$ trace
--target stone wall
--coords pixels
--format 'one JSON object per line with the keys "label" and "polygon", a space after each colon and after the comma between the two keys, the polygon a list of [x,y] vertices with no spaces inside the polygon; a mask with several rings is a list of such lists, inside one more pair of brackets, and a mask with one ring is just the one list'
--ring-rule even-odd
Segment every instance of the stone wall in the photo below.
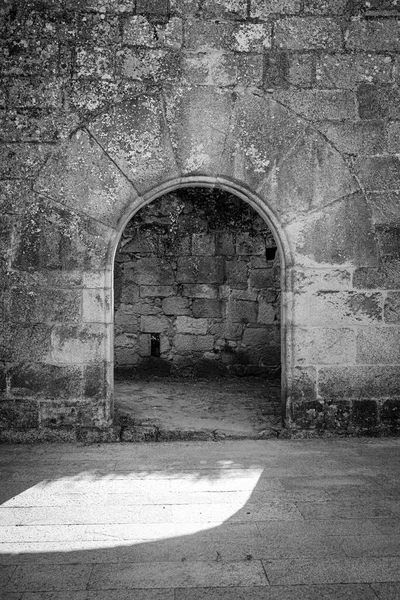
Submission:
{"label": "stone wall", "polygon": [[198,188],[189,188],[162,197],[139,211],[124,230],[116,256],[115,279],[115,357],[116,373],[125,376],[162,376],[169,375],[210,377],[255,375],[272,378],[280,376],[280,265],[275,242],[269,228],[250,206],[227,192]]}
{"label": "stone wall", "polygon": [[293,430],[331,431],[349,433],[397,433],[400,427],[400,158],[399,96],[400,4],[394,0],[74,0],[67,2],[54,0],[3,1],[0,5],[0,133],[0,275],[1,313],[0,366],[0,425],[2,439],[9,439],[11,429],[23,439],[68,435],[95,428],[106,430],[112,422],[113,364],[112,268],[115,250],[123,228],[136,211],[168,192],[195,185],[223,188],[252,205],[271,226],[284,266],[282,283],[283,339],[282,387],[286,405],[286,425]]}

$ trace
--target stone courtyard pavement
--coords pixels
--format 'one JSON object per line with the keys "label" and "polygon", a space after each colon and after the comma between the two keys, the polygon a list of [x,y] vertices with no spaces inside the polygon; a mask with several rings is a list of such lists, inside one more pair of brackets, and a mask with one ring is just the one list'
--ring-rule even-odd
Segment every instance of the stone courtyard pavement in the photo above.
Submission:
{"label": "stone courtyard pavement", "polygon": [[332,440],[285,440],[151,443],[147,444],[61,445],[4,445],[0,447],[0,599],[5,600],[368,600],[396,600],[400,598],[400,439],[336,439]]}

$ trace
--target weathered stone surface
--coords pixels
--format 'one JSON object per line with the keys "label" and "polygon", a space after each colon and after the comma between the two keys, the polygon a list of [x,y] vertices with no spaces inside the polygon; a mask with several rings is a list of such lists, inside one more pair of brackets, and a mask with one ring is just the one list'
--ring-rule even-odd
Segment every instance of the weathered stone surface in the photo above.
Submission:
{"label": "weathered stone surface", "polygon": [[361,293],[348,291],[326,292],[315,292],[310,297],[310,324],[313,326],[328,326],[358,324],[373,324],[382,321],[382,306],[383,302],[381,293]]}
{"label": "weathered stone surface", "polygon": [[310,121],[331,121],[354,120],[356,116],[356,108],[355,97],[352,91],[346,90],[333,91],[331,90],[302,90],[292,89],[290,90],[278,90],[274,91],[273,98],[278,102],[292,111]]}
{"label": "weathered stone surface", "polygon": [[193,316],[196,318],[218,318],[223,316],[222,311],[222,304],[220,300],[204,299],[196,299],[193,303]]}
{"label": "weathered stone surface", "polygon": [[82,310],[82,318],[83,322],[102,323],[108,323],[112,322],[111,305],[111,294],[109,290],[105,290],[96,288],[94,289],[83,289]]}
{"label": "weathered stone surface", "polygon": [[299,364],[350,364],[355,362],[356,352],[356,338],[354,330],[349,328],[320,328],[315,327],[307,329],[296,329],[294,338],[295,340],[295,351],[296,359]]}
{"label": "weathered stone surface", "polygon": [[204,284],[219,283],[223,283],[224,271],[224,263],[220,257],[183,257],[178,259],[177,282],[182,283]]}
{"label": "weathered stone surface", "polygon": [[91,132],[100,143],[112,160],[133,183],[136,189],[140,191],[156,184],[166,178],[173,177],[177,172],[175,161],[168,139],[160,99],[155,96],[147,96],[148,97],[134,99],[130,103],[115,107],[113,111],[102,115],[91,127]]}
{"label": "weathered stone surface", "polygon": [[234,118],[230,135],[229,151],[234,153],[232,157],[235,174],[238,179],[247,180],[255,189],[270,174],[295,143],[304,128],[303,124],[289,115],[287,111],[278,104],[265,98],[245,93],[237,96],[235,103]]}
{"label": "weathered stone surface", "polygon": [[140,15],[136,15],[129,18],[124,22],[123,29],[123,40],[124,44],[131,45],[144,46],[152,48],[162,47],[179,49],[182,45],[183,35],[182,19],[174,17],[164,23],[155,24],[148,21],[146,17]]}
{"label": "weathered stone surface", "polygon": [[326,398],[373,398],[398,396],[400,374],[398,366],[385,366],[367,365],[369,366],[325,367],[319,369],[318,382],[318,389],[320,394]]}
{"label": "weathered stone surface", "polygon": [[10,372],[11,378],[11,393],[16,396],[38,396],[55,399],[72,397],[79,398],[82,394],[82,371],[80,367],[67,367],[52,365],[43,365],[39,363],[33,364],[22,363],[16,367],[13,367]]}
{"label": "weathered stone surface", "polygon": [[167,331],[171,325],[171,321],[165,316],[154,316],[148,315],[150,316],[141,316],[141,330],[145,332],[154,333],[159,333]]}
{"label": "weathered stone surface", "polygon": [[317,124],[318,130],[325,135],[337,150],[342,153],[357,155],[372,155],[384,153],[388,145],[386,138],[384,121],[369,121],[355,122],[346,121],[348,122],[334,123],[322,122]]}
{"label": "weathered stone surface", "polygon": [[182,334],[192,334],[203,335],[207,333],[208,323],[207,318],[195,318],[184,316],[178,316],[176,320],[176,329],[177,333]]}
{"label": "weathered stone surface", "polygon": [[400,186],[400,159],[396,156],[384,156],[380,157],[360,158],[355,165],[356,170],[362,184],[368,191],[375,191],[398,190]]}
{"label": "weathered stone surface", "polygon": [[335,55],[327,54],[317,59],[316,70],[316,82],[318,87],[329,89],[347,89],[352,90],[356,89],[360,83],[364,83],[368,84],[375,83],[391,83],[393,80],[393,60],[391,56],[383,55],[350,55],[337,54]]}
{"label": "weathered stone surface", "polygon": [[39,414],[37,402],[20,399],[16,399],[12,400],[0,400],[0,430],[15,430],[22,431],[39,428]]}
{"label": "weathered stone surface", "polygon": [[392,434],[398,434],[400,430],[400,398],[391,398],[383,401],[381,406],[380,415],[381,421],[383,426],[389,430]]}
{"label": "weathered stone surface", "polygon": [[374,266],[378,264],[378,250],[376,236],[372,226],[370,210],[362,193],[358,192],[347,197],[307,217],[303,221],[299,220],[291,226],[291,238],[297,241],[296,250],[299,255],[299,262],[307,266],[351,264],[355,266]]}
{"label": "weathered stone surface", "polygon": [[397,20],[363,20],[353,19],[350,24],[345,33],[346,48],[350,50],[360,50],[384,52],[387,51],[398,51],[400,48],[400,36],[399,34],[400,26]]}
{"label": "weathered stone surface", "polygon": [[0,336],[0,360],[10,362],[26,362],[31,361],[34,355],[36,361],[44,361],[47,359],[51,345],[51,326],[43,324],[32,324],[15,326],[11,319],[7,319],[2,325],[2,330]]}
{"label": "weathered stone surface", "polygon": [[30,179],[34,179],[53,152],[53,147],[50,145],[35,145],[31,146],[23,143],[17,144],[0,144],[0,177],[3,179],[14,179],[19,178]]}
{"label": "weathered stone surface", "polygon": [[271,14],[295,14],[300,12],[301,8],[301,0],[272,0],[267,3],[263,0],[251,0],[250,7],[250,17],[255,19],[268,20]]}
{"label": "weathered stone surface", "polygon": [[174,286],[166,285],[140,285],[140,297],[144,298],[149,297],[168,297],[176,295],[176,290]]}
{"label": "weathered stone surface", "polygon": [[287,18],[278,20],[275,25],[275,42],[279,48],[286,48],[292,50],[310,50],[321,49],[333,51],[340,51],[342,44],[342,37],[339,23],[334,19],[329,18],[311,17],[289,17]]}
{"label": "weathered stone surface", "polygon": [[114,225],[117,219],[115,212],[116,201],[121,211],[136,197],[134,189],[96,142],[85,131],[78,131],[68,143],[61,149],[55,152],[42,170],[38,179],[35,184],[35,190],[53,198],[73,209],[83,210],[87,214],[108,224]]}
{"label": "weathered stone surface", "polygon": [[61,321],[73,323],[79,322],[81,318],[81,309],[82,295],[80,291],[76,290],[69,290],[45,288],[29,288],[21,287],[11,289],[10,306],[13,320],[18,322],[27,323],[44,323]]}
{"label": "weathered stone surface", "polygon": [[183,284],[182,287],[183,295],[188,297],[197,298],[202,298],[215,299],[217,296],[217,290],[210,285],[204,284]]}
{"label": "weathered stone surface", "polygon": [[384,319],[386,323],[395,323],[400,324],[400,292],[389,292],[386,297],[384,303]]}
{"label": "weathered stone surface", "polygon": [[[227,319],[234,322],[245,323],[253,323],[257,321],[257,303],[255,302],[236,300],[230,300],[227,305],[226,309],[227,313],[226,315]],[[246,343],[246,335],[245,333],[244,341],[245,345],[248,341]]]}
{"label": "weathered stone surface", "polygon": [[235,259],[233,260],[227,260],[225,263],[226,283],[235,288],[247,289],[248,272],[247,262],[239,259]]}
{"label": "weathered stone surface", "polygon": [[165,258],[149,257],[140,257],[133,263],[125,266],[125,269],[128,270],[127,276],[127,280],[142,285],[171,285],[175,283],[174,273],[169,262]]}
{"label": "weathered stone surface", "polygon": [[316,369],[313,367],[304,367],[296,366],[290,375],[288,381],[288,395],[292,402],[297,401],[306,401],[315,400],[317,395],[316,376]]}
{"label": "weathered stone surface", "polygon": [[304,12],[309,14],[322,15],[343,15],[345,12],[348,5],[348,0],[336,0],[335,2],[331,2],[331,0],[305,0],[304,5]]}
{"label": "weathered stone surface", "polygon": [[380,86],[365,83],[358,87],[357,96],[359,115],[361,119],[374,119],[385,118],[396,119],[400,118],[400,111],[399,104],[400,96],[397,86]]}
{"label": "weathered stone surface", "polygon": [[394,122],[392,123],[388,123],[387,130],[388,141],[387,142],[388,151],[391,153],[400,154],[400,122]]}
{"label": "weathered stone surface", "polygon": [[[165,298],[162,303],[162,308],[163,312],[167,315],[190,315],[191,313],[190,303],[188,299],[184,297],[176,296],[170,296],[172,297]],[[193,315],[196,316],[201,316],[199,315]]]}
{"label": "weathered stone surface", "polygon": [[351,289],[352,285],[352,274],[349,270],[343,269],[308,269],[300,270],[296,268],[294,272],[294,284],[296,290],[312,290],[314,289],[331,291],[336,290]]}
{"label": "weathered stone surface", "polygon": [[84,326],[60,325],[53,327],[51,335],[51,360],[58,363],[64,364],[97,363],[105,359],[109,333],[108,327],[96,324],[87,324]]}
{"label": "weathered stone surface", "polygon": [[375,327],[358,330],[356,338],[357,346],[357,363],[362,364],[400,364],[400,329],[396,327]]}
{"label": "weathered stone surface", "polygon": [[230,172],[228,157],[223,153],[232,110],[232,98],[230,92],[218,92],[212,87],[206,87],[192,86],[187,88],[175,86],[165,90],[166,118],[170,133],[172,146],[175,152],[177,162],[183,174],[196,173],[216,174]]}
{"label": "weathered stone surface", "polygon": [[377,427],[378,423],[378,411],[377,402],[374,400],[369,400],[365,399],[363,400],[355,400],[353,404],[352,419],[353,425],[357,429],[361,429],[361,431],[370,432]]}
{"label": "weathered stone surface", "polygon": [[[269,178],[263,185],[263,190],[280,215],[282,219],[286,221],[299,218],[299,213],[305,213],[309,210],[323,207],[341,198],[348,196],[357,191],[359,186],[355,179],[350,173],[341,155],[321,137],[314,132],[309,131],[304,137],[297,139],[297,143],[287,151],[282,162],[274,169]],[[362,207],[362,199],[358,200],[357,206]],[[332,207],[333,211],[338,210]]]}
{"label": "weathered stone surface", "polygon": [[178,333],[176,336],[175,341],[175,347],[177,352],[184,355],[192,353],[211,351],[213,347],[213,337],[210,335],[187,335]]}

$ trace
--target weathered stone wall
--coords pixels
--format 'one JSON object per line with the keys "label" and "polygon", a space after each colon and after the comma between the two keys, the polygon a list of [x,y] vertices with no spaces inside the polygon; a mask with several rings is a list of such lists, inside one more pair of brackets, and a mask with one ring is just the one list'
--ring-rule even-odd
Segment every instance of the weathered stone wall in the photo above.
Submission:
{"label": "weathered stone wall", "polygon": [[189,188],[173,194],[167,194],[139,211],[124,230],[116,255],[115,280],[115,321],[114,336],[116,374],[127,377],[149,375],[164,376],[169,375],[211,377],[253,375],[274,378],[280,375],[280,263],[272,233],[263,220],[250,206],[227,192],[198,188]]}
{"label": "weathered stone wall", "polygon": [[75,427],[104,427],[112,422],[112,272],[114,252],[122,230],[135,211],[162,194],[182,186],[207,185],[224,188],[252,204],[271,225],[283,259],[282,299],[284,346],[283,382],[288,427],[349,432],[398,432],[400,424],[400,209],[400,156],[399,100],[400,4],[394,0],[144,0],[35,0],[19,1],[3,0],[0,5],[0,58],[1,179],[0,282],[1,287],[0,422],[3,440],[10,428],[19,429],[23,439]]}

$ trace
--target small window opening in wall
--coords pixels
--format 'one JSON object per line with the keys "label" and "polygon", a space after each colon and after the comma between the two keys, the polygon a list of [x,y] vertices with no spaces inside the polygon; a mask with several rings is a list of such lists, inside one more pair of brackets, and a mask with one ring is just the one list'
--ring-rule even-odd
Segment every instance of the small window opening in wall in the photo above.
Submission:
{"label": "small window opening in wall", "polygon": [[266,260],[271,260],[271,261],[275,259],[275,257],[277,249],[276,247],[267,247],[265,252]]}
{"label": "small window opening in wall", "polygon": [[158,333],[152,333],[151,336],[151,344],[150,353],[152,357],[160,357],[160,334]]}

